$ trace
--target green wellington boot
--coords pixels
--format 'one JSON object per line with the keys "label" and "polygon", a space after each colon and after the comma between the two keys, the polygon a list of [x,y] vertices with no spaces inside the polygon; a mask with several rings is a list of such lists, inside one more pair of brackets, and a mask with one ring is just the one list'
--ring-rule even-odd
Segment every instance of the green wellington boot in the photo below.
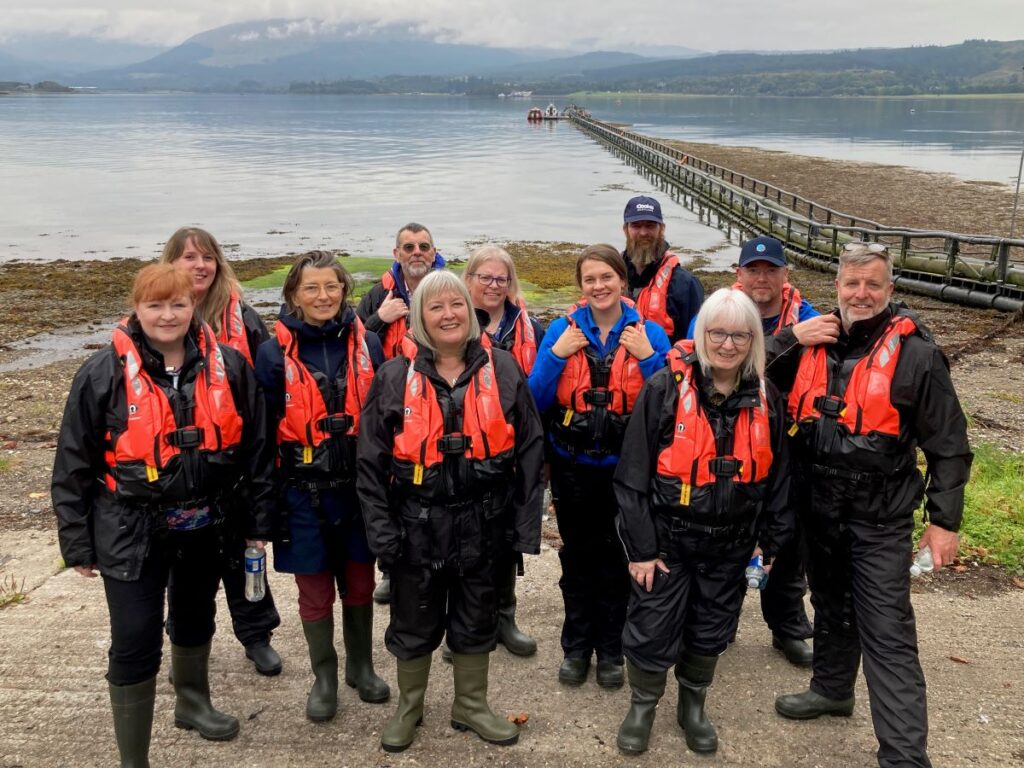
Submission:
{"label": "green wellington boot", "polygon": [[432,656],[428,654],[408,661],[396,660],[399,692],[399,703],[395,714],[382,731],[381,744],[385,751],[394,753],[403,751],[411,745],[415,738],[416,728],[422,723],[424,700],[430,671]]}
{"label": "green wellington boot", "polygon": [[631,706],[618,731],[617,742],[618,748],[625,754],[638,754],[647,751],[651,731],[655,718],[657,705],[665,690],[667,671],[649,672],[640,669],[627,660],[625,665],[631,690]]}
{"label": "green wellington boot", "polygon": [[496,716],[489,707],[487,700],[489,654],[461,654],[453,652],[454,682],[455,697],[451,712],[451,726],[457,730],[472,730],[482,739],[493,744],[504,746],[516,743],[519,737],[518,726],[506,719]]}
{"label": "green wellington boot", "polygon": [[120,768],[149,768],[148,754],[151,736],[155,699],[156,677],[139,683],[125,686],[108,685],[113,717],[115,737],[120,756]]}
{"label": "green wellington boot", "polygon": [[516,624],[516,585],[517,571],[514,564],[506,573],[500,573],[497,579],[498,623],[497,641],[505,646],[508,651],[514,655],[526,657],[534,655],[537,650],[537,643],[534,638],[524,633]]}
{"label": "green wellington boot", "polygon": [[382,572],[380,580],[373,592],[372,599],[379,604],[389,604],[391,599],[391,592],[390,577],[388,573]]}
{"label": "green wellington boot", "polygon": [[343,606],[343,636],[346,653],[345,666],[345,681],[348,686],[357,689],[361,700],[370,703],[383,703],[390,698],[390,689],[386,682],[377,675],[373,667],[372,644],[373,606],[368,604],[363,606]]}
{"label": "green wellington boot", "polygon": [[335,717],[338,707],[338,658],[334,643],[334,619],[332,614],[315,621],[301,621],[309,652],[311,666],[315,679],[307,698],[306,711],[307,718],[314,722],[328,721]]}
{"label": "green wellington boot", "polygon": [[712,753],[717,750],[718,740],[715,728],[704,712],[707,689],[713,680],[715,668],[718,660],[718,656],[700,656],[685,652],[676,666],[675,673],[679,686],[679,697],[677,709],[677,721],[685,732],[687,748],[698,753]]}
{"label": "green wellington boot", "polygon": [[173,675],[176,698],[174,717],[176,726],[188,730],[196,729],[204,739],[219,741],[235,739],[239,731],[239,721],[234,717],[215,709],[211,702],[209,684],[209,659],[211,646],[209,642],[202,646],[194,647],[183,647],[171,644],[171,654]]}

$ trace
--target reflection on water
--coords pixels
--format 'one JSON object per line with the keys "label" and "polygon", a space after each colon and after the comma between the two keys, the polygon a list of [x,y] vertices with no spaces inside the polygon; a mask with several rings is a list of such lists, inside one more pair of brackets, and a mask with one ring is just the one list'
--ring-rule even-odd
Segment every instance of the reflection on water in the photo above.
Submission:
{"label": "reflection on water", "polygon": [[[4,183],[0,185],[0,260],[155,256],[173,229],[190,222],[211,229],[233,254],[278,254],[333,247],[358,255],[389,255],[397,227],[411,220],[428,224],[445,254],[465,256],[470,243],[485,240],[621,241],[621,209],[630,195],[656,192],[657,187],[568,124],[527,125],[524,102],[438,97],[248,96],[181,94],[105,95],[0,98],[0,153],[4,158]],[[769,147],[810,154],[897,163],[1003,182],[1015,173],[1024,116],[1024,100],[698,99],[599,101],[588,105],[599,118],[630,123],[652,135]],[[702,225],[680,205],[666,204],[669,240],[697,251],[723,247],[723,234]]]}

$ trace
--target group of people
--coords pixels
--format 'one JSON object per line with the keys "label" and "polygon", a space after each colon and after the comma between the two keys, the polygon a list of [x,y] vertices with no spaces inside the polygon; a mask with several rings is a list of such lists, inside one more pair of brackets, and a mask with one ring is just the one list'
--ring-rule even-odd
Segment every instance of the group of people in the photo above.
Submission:
{"label": "group of people", "polygon": [[[582,686],[596,654],[595,682],[608,690],[630,684],[630,704],[616,741],[626,755],[645,752],[670,667],[679,684],[677,719],[691,751],[710,754],[719,743],[705,706],[718,659],[735,637],[750,557],[760,555],[770,575],[760,606],[775,645],[792,664],[812,667],[809,690],[776,699],[778,714],[793,719],[852,714],[857,668],[863,658],[881,766],[927,766],[925,692],[910,601],[909,568],[915,510],[926,497],[923,539],[939,568],[954,559],[971,454],[946,359],[906,306],[892,302],[892,263],[883,245],[852,242],[838,259],[838,310],[822,316],[791,286],[783,244],[764,236],[743,244],[735,284],[709,296],[668,245],[659,201],[642,195],[627,202],[623,224],[626,246],[590,245],[575,260],[579,301],[545,330],[523,302],[511,256],[489,245],[473,253],[460,276],[448,270],[428,228],[410,222],[397,233],[393,265],[352,309],[353,279],[332,254],[315,250],[297,257],[283,284],[283,305],[272,336],[247,304],[215,238],[195,227],[174,233],[160,261],[137,274],[130,314],[74,378],[58,442],[51,489],[65,563],[86,576],[102,575],[112,626],[107,677],[121,766],[147,766],[163,631],[170,637],[176,725],[212,739],[233,739],[240,723],[211,704],[208,670],[218,585],[222,580],[236,635],[260,674],[279,674],[283,664],[270,639],[280,620],[270,592],[254,603],[245,599],[242,552],[272,542],[274,570],[293,574],[314,680],[305,704],[310,721],[329,721],[338,711],[339,655],[335,644],[334,603],[341,597],[346,681],[366,703],[386,702],[392,692],[374,669],[372,631],[375,562],[388,580],[376,593],[391,604],[384,645],[396,660],[399,702],[380,739],[386,752],[408,749],[420,725],[433,653],[443,644],[455,676],[451,725],[499,746],[516,743],[520,729],[487,704],[489,656],[499,642],[518,655],[532,655],[537,643],[517,627],[515,585],[524,554],[539,554],[544,485],[549,482],[559,533],[563,602],[561,684]],[[814,609],[813,630],[804,609],[805,568]],[[927,484],[916,467],[918,447],[929,464]]]}

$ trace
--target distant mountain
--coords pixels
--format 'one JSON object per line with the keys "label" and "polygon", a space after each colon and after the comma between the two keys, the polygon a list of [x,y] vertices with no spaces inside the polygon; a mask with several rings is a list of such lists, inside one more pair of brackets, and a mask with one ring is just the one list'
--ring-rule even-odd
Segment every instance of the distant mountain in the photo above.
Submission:
{"label": "distant mountain", "polygon": [[652,61],[653,59],[632,53],[597,51],[578,55],[541,60],[487,70],[480,70],[476,74],[497,78],[532,79],[579,77],[589,72]]}
{"label": "distant mountain", "polygon": [[168,49],[164,46],[157,46],[85,36],[71,36],[55,33],[25,33],[7,38],[0,42],[0,79],[16,79],[36,81],[47,79],[65,80],[80,73],[105,68],[123,66],[148,59]]}
{"label": "distant mountain", "polygon": [[285,86],[294,81],[319,81],[399,75],[428,75],[462,76],[485,70],[515,65],[536,57],[519,51],[478,46],[438,43],[402,25],[374,26],[330,24],[310,19],[293,20],[279,19],[228,25],[193,36],[178,47],[138,64],[87,73],[88,84],[111,88],[207,88],[247,81],[272,86]]}
{"label": "distant mountain", "polygon": [[670,60],[598,69],[587,73],[592,85],[607,89],[655,89],[673,92],[711,93],[759,93],[783,95],[819,95],[830,93],[906,93],[1002,90],[1024,91],[1024,41],[1005,42],[973,40],[951,46],[928,46],[905,48],[847,50],[823,53],[721,54],[683,60]]}

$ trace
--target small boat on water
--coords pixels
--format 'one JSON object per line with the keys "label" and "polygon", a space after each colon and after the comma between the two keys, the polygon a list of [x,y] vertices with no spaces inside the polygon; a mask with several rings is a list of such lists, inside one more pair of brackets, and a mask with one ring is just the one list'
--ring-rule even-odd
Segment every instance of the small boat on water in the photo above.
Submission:
{"label": "small boat on water", "polygon": [[551,103],[544,109],[537,107],[533,107],[529,110],[527,118],[529,122],[535,122],[557,120],[567,119],[568,115],[564,112],[560,112],[553,103]]}

